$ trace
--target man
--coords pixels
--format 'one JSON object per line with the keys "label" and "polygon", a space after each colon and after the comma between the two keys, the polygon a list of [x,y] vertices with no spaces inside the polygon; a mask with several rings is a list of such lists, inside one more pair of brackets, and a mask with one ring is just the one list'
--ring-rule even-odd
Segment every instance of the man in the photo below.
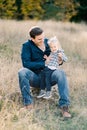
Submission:
{"label": "man", "polygon": [[[26,109],[31,109],[33,106],[33,101],[32,97],[30,93],[30,86],[35,87],[39,87],[40,83],[40,72],[44,70],[43,69],[45,66],[45,62],[44,55],[45,55],[49,56],[51,51],[50,52],[49,44],[48,46],[47,41],[49,40],[44,38],[44,33],[42,29],[38,27],[34,27],[30,29],[29,34],[31,38],[31,39],[24,43],[22,47],[21,58],[22,60],[23,68],[20,69],[18,73],[19,79],[19,83],[23,99],[23,102]],[[62,115],[65,117],[71,117],[71,114],[70,114],[68,109],[70,104],[69,95],[68,85],[66,76],[64,71],[60,69],[53,71],[50,81],[51,79],[51,84],[53,85],[57,84],[60,98],[59,101],[59,106],[62,112]],[[61,57],[58,57],[62,65],[62,61],[63,62]]]}

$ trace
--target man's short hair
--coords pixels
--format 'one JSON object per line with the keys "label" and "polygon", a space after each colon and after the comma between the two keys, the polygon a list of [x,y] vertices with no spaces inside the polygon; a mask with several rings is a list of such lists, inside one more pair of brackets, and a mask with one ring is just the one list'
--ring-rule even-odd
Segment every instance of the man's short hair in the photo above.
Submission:
{"label": "man's short hair", "polygon": [[32,27],[29,31],[29,34],[31,38],[35,38],[35,36],[37,36],[43,33],[43,31],[40,27],[36,26]]}

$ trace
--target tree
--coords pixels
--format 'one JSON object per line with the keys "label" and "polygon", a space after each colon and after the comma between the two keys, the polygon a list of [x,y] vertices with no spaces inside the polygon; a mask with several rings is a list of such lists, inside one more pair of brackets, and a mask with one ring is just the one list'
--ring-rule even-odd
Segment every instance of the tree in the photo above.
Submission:
{"label": "tree", "polygon": [[77,13],[76,6],[77,8],[78,4],[78,3],[74,1],[76,0],[65,0],[67,1],[63,0],[55,0],[55,5],[59,7],[60,7],[60,15],[62,15],[62,19],[64,20],[68,20],[69,21],[72,17],[76,15]]}
{"label": "tree", "polygon": [[1,11],[0,16],[2,18],[14,18],[16,10],[15,0],[2,0],[4,1],[0,0],[0,13]]}
{"label": "tree", "polygon": [[78,5],[76,9],[78,10],[77,16],[76,14],[75,16],[71,18],[71,22],[73,20],[78,22],[81,21],[86,21],[87,23],[87,0],[77,0],[75,1],[79,3],[79,7]]}
{"label": "tree", "polygon": [[41,6],[41,0],[37,0],[37,2],[34,1],[36,0],[22,0],[22,8],[21,8],[24,19],[41,19],[44,11]]}
{"label": "tree", "polygon": [[23,19],[22,10],[21,11],[22,4],[22,0],[16,0],[15,4],[16,3],[17,10],[15,14],[15,17],[20,20],[21,19]]}

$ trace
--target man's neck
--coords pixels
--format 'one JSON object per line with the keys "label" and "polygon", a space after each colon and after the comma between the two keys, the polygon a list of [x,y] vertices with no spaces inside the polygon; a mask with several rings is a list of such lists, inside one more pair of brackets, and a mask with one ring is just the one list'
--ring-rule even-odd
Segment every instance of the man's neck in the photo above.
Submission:
{"label": "man's neck", "polygon": [[42,45],[38,45],[38,49],[39,48],[43,51],[45,51],[45,44],[40,44]]}

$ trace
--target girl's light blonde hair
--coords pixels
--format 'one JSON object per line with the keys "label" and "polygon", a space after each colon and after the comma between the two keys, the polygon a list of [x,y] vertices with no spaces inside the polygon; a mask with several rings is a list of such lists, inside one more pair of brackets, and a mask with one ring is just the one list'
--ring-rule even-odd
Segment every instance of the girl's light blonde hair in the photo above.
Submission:
{"label": "girl's light blonde hair", "polygon": [[53,37],[48,40],[49,47],[50,46],[52,42],[52,44],[57,44],[59,49],[61,49],[61,45],[59,41],[56,36]]}

